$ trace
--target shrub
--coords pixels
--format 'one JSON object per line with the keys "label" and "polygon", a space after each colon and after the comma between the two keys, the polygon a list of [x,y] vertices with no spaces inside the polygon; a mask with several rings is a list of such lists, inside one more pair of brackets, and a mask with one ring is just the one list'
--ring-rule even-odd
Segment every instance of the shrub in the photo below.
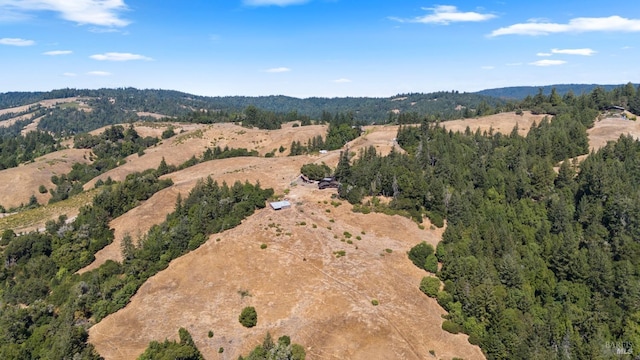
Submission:
{"label": "shrub", "polygon": [[440,282],[438,278],[432,277],[423,277],[423,278],[420,284],[420,290],[428,296],[433,298],[437,297],[439,290],[440,286]]}
{"label": "shrub", "polygon": [[267,244],[263,243],[260,245],[261,250],[262,249],[266,249],[267,248]]}
{"label": "shrub", "polygon": [[445,291],[439,291],[437,295],[437,300],[441,307],[442,306],[445,310],[449,311],[450,309],[450,305],[453,301],[453,298],[451,294]]}
{"label": "shrub", "polygon": [[438,269],[438,259],[437,259],[435,254],[432,254],[428,255],[425,261],[424,268],[425,270],[430,272],[432,273],[436,273]]}
{"label": "shrub", "polygon": [[254,307],[245,307],[242,311],[239,317],[239,322],[245,327],[249,328],[254,327],[257,323],[257,313]]}
{"label": "shrub", "polygon": [[410,260],[418,267],[424,269],[425,264],[426,260],[429,255],[434,253],[433,246],[423,241],[411,249],[408,254]]}
{"label": "shrub", "polygon": [[44,185],[40,185],[38,189],[39,193],[43,194],[48,192],[47,191],[47,190],[45,186]]}
{"label": "shrub", "polygon": [[214,336],[214,333],[211,329],[208,333],[208,337],[211,338]]}
{"label": "shrub", "polygon": [[442,228],[444,225],[444,221],[443,217],[440,213],[436,212],[428,212],[427,215],[429,218],[432,224],[439,228]]}
{"label": "shrub", "polygon": [[373,306],[377,306],[379,305],[379,301],[376,299],[372,299],[371,302]]}
{"label": "shrub", "polygon": [[319,181],[320,180],[331,175],[331,169],[324,163],[320,164],[316,164],[310,163],[311,164],[306,164],[302,166],[300,172],[305,176],[311,180]]}
{"label": "shrub", "polygon": [[442,325],[442,329],[448,332],[453,334],[457,334],[461,332],[462,331],[461,326],[449,320],[445,320]]}

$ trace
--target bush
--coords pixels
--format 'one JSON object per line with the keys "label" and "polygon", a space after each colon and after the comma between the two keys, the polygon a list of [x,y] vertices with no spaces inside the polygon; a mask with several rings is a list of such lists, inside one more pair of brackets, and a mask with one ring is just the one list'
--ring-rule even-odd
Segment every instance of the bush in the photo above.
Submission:
{"label": "bush", "polygon": [[453,298],[451,294],[445,291],[439,291],[437,295],[437,300],[441,307],[442,306],[445,310],[449,311],[450,309],[450,305],[453,301]]}
{"label": "bush", "polygon": [[440,213],[436,212],[428,212],[427,215],[429,218],[432,224],[439,228],[442,228],[444,225],[444,221],[443,217]]}
{"label": "bush", "polygon": [[425,264],[426,260],[429,255],[434,254],[434,250],[432,246],[423,241],[411,249],[408,254],[410,260],[418,267],[425,270]]}
{"label": "bush", "polygon": [[461,332],[462,330],[461,326],[449,320],[445,320],[442,325],[442,329],[448,332],[453,334],[457,334]]}
{"label": "bush", "polygon": [[267,244],[263,243],[262,243],[260,247],[262,249],[266,249],[267,248]]}
{"label": "bush", "polygon": [[309,163],[311,164],[306,164],[301,167],[301,173],[305,176],[311,180],[318,181],[322,179],[331,175],[331,169],[325,163],[319,164]]}
{"label": "bush", "polygon": [[377,306],[379,305],[379,301],[376,299],[372,299],[371,302],[373,306]]}
{"label": "bush", "polygon": [[239,317],[239,322],[245,327],[249,328],[254,327],[257,323],[257,313],[254,307],[245,307],[242,311]]}
{"label": "bush", "polygon": [[163,131],[162,136],[161,134],[162,139],[167,139],[172,137],[176,134],[175,133],[173,126],[169,126],[166,130]]}
{"label": "bush", "polygon": [[39,193],[44,194],[48,192],[46,191],[48,191],[44,185],[40,185],[38,189]]}
{"label": "bush", "polygon": [[438,268],[438,261],[435,254],[432,254],[428,255],[425,261],[424,268],[425,270],[435,274],[437,272]]}
{"label": "bush", "polygon": [[423,278],[420,284],[420,290],[428,296],[434,298],[436,298],[438,294],[440,286],[440,282],[438,278],[432,277],[423,277]]}

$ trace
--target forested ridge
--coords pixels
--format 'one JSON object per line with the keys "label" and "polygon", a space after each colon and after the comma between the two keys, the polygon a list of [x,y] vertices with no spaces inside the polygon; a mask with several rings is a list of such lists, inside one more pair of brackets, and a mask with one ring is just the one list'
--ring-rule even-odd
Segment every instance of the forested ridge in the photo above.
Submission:
{"label": "forested ridge", "polygon": [[[477,117],[518,109],[520,99],[526,103],[537,96],[582,96],[586,88],[606,92],[620,91],[627,92],[626,87],[635,88],[632,83],[622,87],[587,85],[559,85],[559,87],[539,87],[537,95],[530,89],[511,100],[504,100],[500,90],[508,92],[510,88],[487,90],[492,96],[476,93],[462,93],[455,91],[401,94],[386,98],[355,97],[335,98],[321,98],[315,97],[302,99],[284,96],[267,96],[251,97],[241,96],[209,97],[193,95],[176,91],[126,88],[116,89],[63,89],[37,93],[0,93],[0,107],[4,108],[13,106],[30,104],[40,100],[73,97],[81,99],[91,110],[79,108],[76,103],[57,105],[45,111],[37,128],[62,136],[83,133],[108,125],[120,124],[141,120],[158,121],[152,117],[138,114],[151,113],[164,115],[176,121],[200,123],[239,122],[246,126],[277,130],[283,122],[300,121],[303,126],[324,119],[330,114],[350,114],[355,123],[363,124],[406,123],[415,123],[426,117],[434,121]],[[640,99],[617,97],[619,101],[609,104],[625,107],[636,114],[640,114]]]}
{"label": "forested ridge", "polygon": [[[354,156],[344,152],[335,174],[342,182],[340,195],[356,205],[358,212],[376,210],[375,202],[360,203],[365,195],[392,197],[389,209],[406,213],[419,221],[426,214],[435,224],[447,219],[447,228],[434,254],[443,267],[438,271],[426,253],[417,266],[435,272],[444,283],[444,290],[433,289],[426,280],[419,286],[449,311],[443,328],[451,332],[464,332],[470,335],[469,341],[480,346],[489,359],[591,359],[630,358],[640,352],[640,142],[626,135],[589,156],[580,164],[569,159],[589,152],[586,129],[591,126],[600,109],[624,90],[597,90],[580,96],[544,97],[535,105],[543,108],[555,106],[555,115],[534,126],[525,138],[515,130],[510,134],[470,132],[455,133],[445,130],[446,124],[423,123],[419,126],[401,127],[397,139],[408,154],[393,153],[382,157],[372,148]],[[560,161],[559,172],[553,171]]]}
{"label": "forested ridge", "polygon": [[[554,84],[556,85],[534,86],[523,86],[507,87],[481,90],[477,92],[478,94],[507,99],[514,99],[521,100],[528,96],[534,96],[541,89],[544,95],[549,95],[554,88],[561,96],[571,91],[572,92],[579,95],[589,93],[599,86],[606,91],[610,91],[621,86],[621,85],[576,84]],[[640,84],[631,84],[636,87]]]}

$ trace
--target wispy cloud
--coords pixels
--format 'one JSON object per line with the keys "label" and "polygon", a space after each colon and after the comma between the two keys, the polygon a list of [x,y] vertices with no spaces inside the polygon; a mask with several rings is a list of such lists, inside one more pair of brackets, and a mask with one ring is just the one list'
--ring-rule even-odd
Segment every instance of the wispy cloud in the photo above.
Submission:
{"label": "wispy cloud", "polygon": [[516,62],[514,63],[507,63],[506,66],[520,66],[524,64],[520,62]]}
{"label": "wispy cloud", "polygon": [[284,67],[276,67],[278,68],[274,68],[266,69],[265,72],[272,73],[279,73],[290,72],[291,70],[290,68]]}
{"label": "wispy cloud", "polygon": [[17,46],[31,46],[35,44],[35,41],[18,38],[0,38],[0,44],[4,45]]}
{"label": "wispy cloud", "polygon": [[543,57],[547,57],[552,56],[552,53],[551,53],[540,52],[536,54],[536,56]]}
{"label": "wispy cloud", "polygon": [[43,55],[54,56],[65,55],[72,54],[72,51],[68,50],[55,50],[53,51],[48,51],[43,53]]}
{"label": "wispy cloud", "polygon": [[303,4],[309,2],[309,0],[243,0],[243,3],[248,6],[272,6],[272,5],[284,7],[284,6],[295,5]]}
{"label": "wispy cloud", "polygon": [[111,74],[110,72],[102,71],[91,71],[86,73],[88,74],[86,75],[99,76],[110,76]]}
{"label": "wispy cloud", "polygon": [[555,48],[550,51],[554,54],[578,55],[585,56],[590,56],[596,53],[597,52],[589,48],[569,49],[555,49]]}
{"label": "wispy cloud", "polygon": [[542,67],[563,65],[567,62],[563,60],[554,60],[546,59],[544,60],[540,60],[533,62],[529,63],[530,65]]}
{"label": "wispy cloud", "polygon": [[589,18],[577,18],[571,19],[567,24],[554,23],[543,20],[533,20],[529,22],[516,24],[494,30],[489,36],[492,37],[507,35],[528,35],[533,36],[572,32],[580,33],[585,32],[640,32],[640,19],[630,19],[617,16],[609,16],[611,17]]}
{"label": "wispy cloud", "polygon": [[78,75],[75,73],[69,72],[65,72],[64,74],[63,72],[63,76],[70,77],[75,77]]}
{"label": "wispy cloud", "polygon": [[488,65],[486,66],[481,66],[481,69],[486,70],[491,70],[495,69],[495,66]]}
{"label": "wispy cloud", "polygon": [[63,19],[81,24],[89,24],[101,26],[116,27],[122,27],[127,26],[130,22],[121,18],[120,13],[127,10],[127,7],[123,0],[0,0],[0,12],[5,12],[11,14],[14,19],[19,20],[28,18],[27,14],[32,12],[43,11],[50,11],[58,13]]}
{"label": "wispy cloud", "polygon": [[351,83],[352,81],[352,80],[345,78],[342,78],[334,80],[331,82],[338,83]]}
{"label": "wispy cloud", "polygon": [[494,18],[497,16],[493,14],[474,12],[462,12],[458,10],[456,6],[448,5],[438,5],[432,8],[422,8],[423,10],[432,12],[429,14],[408,19],[392,17],[390,19],[401,22],[426,23],[430,23],[443,25],[447,25],[453,22],[479,22],[489,20]]}
{"label": "wispy cloud", "polygon": [[91,59],[102,61],[125,61],[142,60],[149,61],[153,60],[152,58],[137,54],[127,53],[111,52],[101,54],[95,54],[90,56]]}

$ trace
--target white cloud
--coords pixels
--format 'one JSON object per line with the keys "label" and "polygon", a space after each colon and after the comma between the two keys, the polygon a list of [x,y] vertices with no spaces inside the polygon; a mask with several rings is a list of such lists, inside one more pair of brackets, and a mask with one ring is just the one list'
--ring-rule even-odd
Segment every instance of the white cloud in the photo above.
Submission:
{"label": "white cloud", "polygon": [[529,22],[516,24],[494,30],[489,36],[492,37],[506,35],[527,35],[534,36],[558,33],[577,32],[575,33],[600,31],[603,32],[640,32],[640,19],[629,19],[618,16],[609,16],[611,17],[591,18],[576,18],[572,19],[566,24],[553,23],[547,21],[533,20]]}
{"label": "white cloud", "polygon": [[566,63],[566,61],[562,60],[552,60],[546,59],[544,60],[540,60],[533,62],[529,63],[530,65],[543,67],[550,66],[555,66],[562,65]]}
{"label": "white cloud", "polygon": [[0,44],[4,45],[17,46],[31,46],[35,44],[36,43],[32,40],[28,40],[19,38],[0,38]]}
{"label": "white cloud", "polygon": [[92,27],[87,30],[93,33],[99,33],[97,34],[104,33],[117,33],[128,34],[128,32],[113,28],[97,27]]}
{"label": "white cloud", "polygon": [[491,70],[495,69],[495,66],[481,66],[481,69],[486,70]]}
{"label": "white cloud", "polygon": [[433,12],[430,14],[409,19],[405,19],[393,17],[390,19],[401,22],[430,23],[444,25],[454,22],[477,22],[489,20],[496,17],[496,15],[490,14],[485,14],[477,12],[460,12],[456,6],[446,5],[438,5],[432,8],[421,8],[424,10]]}
{"label": "white cloud", "polygon": [[547,57],[552,56],[552,53],[548,53],[540,52],[536,54],[536,56],[543,57]]}
{"label": "white cloud", "polygon": [[55,50],[53,51],[48,51],[43,53],[43,55],[53,56],[64,55],[72,54],[72,51],[68,50]]}
{"label": "white cloud", "polygon": [[103,26],[123,27],[129,24],[129,21],[120,18],[120,12],[127,10],[127,7],[123,0],[0,0],[0,12],[12,13],[14,18],[18,19],[27,17],[25,13],[40,11],[50,11],[58,13],[63,19],[81,24],[89,24]]}
{"label": "white cloud", "polygon": [[554,54],[578,55],[585,56],[590,56],[596,53],[597,52],[589,48],[571,49],[555,49],[555,48],[550,51]]}
{"label": "white cloud", "polygon": [[345,78],[342,78],[334,80],[331,82],[338,83],[351,83],[352,81],[352,80]]}
{"label": "white cloud", "polygon": [[517,63],[508,63],[505,65],[510,66],[520,66],[524,64],[520,62],[515,62]]}
{"label": "white cloud", "polygon": [[101,76],[110,76],[111,74],[110,72],[102,71],[91,71],[86,73],[88,74],[86,75]]}
{"label": "white cloud", "polygon": [[284,6],[295,5],[303,4],[309,2],[309,0],[244,0],[243,3],[249,6],[269,6],[274,5],[284,7]]}
{"label": "white cloud", "polygon": [[142,55],[129,53],[110,52],[102,54],[95,54],[90,56],[91,59],[102,61],[125,61],[140,60],[144,60],[149,61],[154,59]]}
{"label": "white cloud", "polygon": [[63,72],[63,76],[70,77],[75,77],[78,75],[75,73],[69,72],[65,72],[64,74]]}
{"label": "white cloud", "polygon": [[266,72],[271,73],[279,73],[290,72],[291,70],[290,68],[284,67],[279,67],[275,68],[271,68],[264,71]]}

